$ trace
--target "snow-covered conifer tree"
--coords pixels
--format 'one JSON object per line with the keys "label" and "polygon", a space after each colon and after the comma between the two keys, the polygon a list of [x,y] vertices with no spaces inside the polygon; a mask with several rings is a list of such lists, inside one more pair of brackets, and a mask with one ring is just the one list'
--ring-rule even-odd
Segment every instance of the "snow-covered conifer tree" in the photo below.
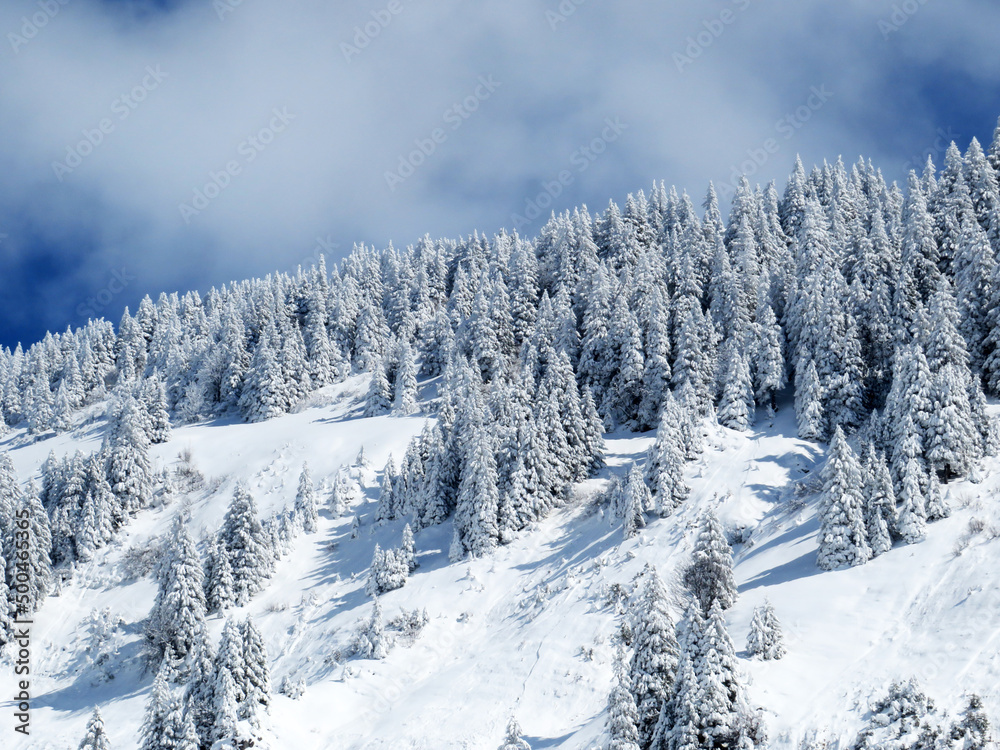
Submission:
{"label": "snow-covered conifer tree", "polygon": [[188,677],[197,648],[205,641],[205,621],[207,610],[204,592],[203,570],[194,542],[188,533],[182,517],[178,516],[173,524],[166,559],[160,566],[157,596],[148,621],[147,638],[153,652],[154,662],[162,658],[174,672],[170,676]]}
{"label": "snow-covered conifer tree", "polygon": [[408,342],[404,340],[398,345],[396,359],[397,364],[394,378],[392,413],[403,416],[413,414],[417,409],[417,368],[414,353]]}
{"label": "snow-covered conifer tree", "polygon": [[899,498],[901,504],[898,513],[897,532],[899,536],[905,543],[910,544],[921,541],[926,536],[926,523],[927,517],[922,487],[922,470],[915,458],[910,458],[905,465],[902,480],[902,487]]}
{"label": "snow-covered conifer tree", "polygon": [[274,560],[270,542],[260,522],[253,497],[244,486],[238,484],[219,533],[220,545],[218,554],[227,556],[232,571],[233,589],[233,603],[239,606],[246,604],[253,595],[259,591],[273,572]]}
{"label": "snow-covered conifer tree", "polygon": [[831,570],[846,566],[854,566],[866,563],[871,557],[871,551],[867,543],[862,508],[862,478],[859,464],[842,431],[838,425],[831,442],[828,460],[822,470],[823,492],[820,511],[821,525],[817,563],[822,569]]}
{"label": "snow-covered conifer tree", "polygon": [[85,735],[77,749],[79,750],[111,750],[111,746],[105,729],[103,717],[98,707],[96,707],[87,724]]}
{"label": "snow-covered conifer tree", "polygon": [[822,440],[824,436],[823,392],[816,369],[815,363],[811,359],[806,362],[800,360],[796,373],[795,408],[798,426],[798,434],[801,439],[815,441]]}
{"label": "snow-covered conifer tree", "polygon": [[668,393],[665,399],[655,443],[648,451],[645,472],[645,477],[653,491],[655,509],[662,518],[670,515],[688,496],[690,489],[685,482],[683,474],[686,455],[683,446],[682,427],[685,417],[672,394]]}
{"label": "snow-covered conifer tree", "polygon": [[240,718],[250,721],[252,725],[257,725],[261,714],[267,712],[270,705],[271,695],[270,669],[266,649],[262,635],[249,615],[240,625],[239,630],[243,649],[244,669],[244,683],[242,691],[244,698],[239,711]]}
{"label": "snow-covered conifer tree", "polygon": [[610,740],[606,750],[640,750],[638,730],[637,726],[639,718],[628,675],[628,669],[623,651],[619,646],[615,661],[615,680],[608,699],[608,712],[607,727]]}
{"label": "snow-covered conifer tree", "polygon": [[371,378],[368,391],[366,396],[364,417],[373,417],[383,415],[388,413],[393,401],[391,390],[385,367],[386,363],[383,358],[377,358],[372,362]]}
{"label": "snow-covered conifer tree", "polygon": [[734,340],[729,340],[723,350],[721,366],[723,371],[722,394],[718,409],[719,423],[728,428],[744,432],[753,423],[755,401],[749,366],[745,357]]}
{"label": "snow-covered conifer tree", "polygon": [[632,634],[633,654],[630,665],[629,682],[637,710],[637,726],[640,746],[649,748],[664,700],[668,700],[674,685],[679,654],[679,648],[670,612],[666,589],[655,568],[648,565],[643,574],[644,587],[633,611]]}
{"label": "snow-covered conifer tree", "polygon": [[735,604],[738,594],[733,571],[732,551],[715,512],[710,510],[703,517],[692,555],[692,561],[684,573],[683,580],[706,613],[716,600],[724,610]]}
{"label": "snow-covered conifer tree", "polygon": [[888,465],[883,454],[874,457],[874,447],[869,449],[869,469],[870,479],[865,491],[864,516],[867,543],[874,558],[892,549],[891,534],[896,524],[896,500],[891,476]]}
{"label": "snow-covered conifer tree", "polygon": [[300,475],[295,504],[295,515],[298,522],[306,533],[313,533],[317,530],[318,515],[314,488],[307,464],[304,464]]}
{"label": "snow-covered conifer tree", "polygon": [[774,660],[781,659],[785,654],[782,632],[773,607],[769,601],[765,600],[764,604],[754,608],[747,645],[747,650],[751,656],[759,657],[765,660]]}
{"label": "snow-covered conifer tree", "polygon": [[515,717],[511,716],[507,725],[505,739],[497,750],[531,750],[530,745],[522,738],[522,730]]}

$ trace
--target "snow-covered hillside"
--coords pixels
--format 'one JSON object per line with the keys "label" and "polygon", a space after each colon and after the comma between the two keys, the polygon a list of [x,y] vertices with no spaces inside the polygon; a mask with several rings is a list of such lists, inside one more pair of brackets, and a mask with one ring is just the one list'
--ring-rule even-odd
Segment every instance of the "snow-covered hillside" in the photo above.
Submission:
{"label": "snow-covered hillside", "polygon": [[[685,469],[692,496],[671,517],[654,520],[630,540],[600,501],[609,476],[642,461],[655,435],[620,433],[607,436],[607,466],[597,478],[575,485],[571,501],[487,557],[450,564],[451,521],[416,533],[418,568],[403,587],[380,598],[387,622],[404,611],[426,610],[427,623],[413,638],[399,634],[386,659],[346,656],[359,622],[368,618],[373,604],[363,591],[374,548],[399,545],[403,521],[373,524],[381,470],[390,454],[399,459],[428,416],[361,418],[368,377],[360,376],[319,391],[302,411],[253,425],[220,421],[175,428],[170,441],[151,450],[156,465],[174,469],[183,450],[206,479],[203,488],[177,493],[165,505],[145,510],[91,561],[78,563],[74,575],[35,615],[31,641],[32,735],[15,741],[5,729],[3,748],[76,748],[94,706],[100,706],[114,748],[137,748],[140,724],[154,675],[144,671],[142,627],[155,598],[151,577],[129,578],[123,560],[163,538],[179,510],[188,507],[190,533],[201,543],[220,525],[237,479],[245,480],[264,516],[294,501],[299,473],[307,461],[322,500],[344,472],[362,488],[349,512],[336,519],[324,508],[316,533],[300,535],[266,586],[247,607],[226,612],[228,617],[251,615],[266,638],[274,693],[269,720],[275,748],[480,748],[493,750],[501,743],[509,716],[516,715],[532,748],[603,748],[614,648],[623,608],[616,584],[627,589],[648,563],[670,581],[688,560],[695,529],[705,509],[716,507],[727,531],[745,541],[734,546],[740,598],[726,616],[738,651],[743,649],[753,608],[769,598],[784,626],[787,655],[781,661],[761,662],[740,654],[752,703],[764,709],[773,748],[795,748],[810,728],[846,739],[855,737],[870,699],[882,696],[890,681],[912,677],[952,716],[961,709],[967,691],[982,695],[988,714],[1000,717],[1000,588],[992,574],[1000,567],[1000,521],[993,498],[1000,482],[996,460],[986,460],[978,485],[965,480],[947,485],[953,517],[931,524],[925,542],[899,547],[863,566],[825,573],[816,566],[818,520],[814,478],[825,457],[819,444],[798,440],[792,406],[784,403],[771,426],[763,419],[748,433],[707,425],[706,451]],[[34,443],[20,429],[2,439],[22,480],[36,478],[45,456],[99,448],[100,422]],[[94,647],[95,613],[107,609],[111,617],[104,641]],[[278,692],[286,677],[306,687],[296,700]],[[217,613],[208,619],[211,638],[218,639],[224,620]],[[354,515],[361,517],[360,531],[352,535]],[[7,717],[15,709],[9,700],[1,704]],[[356,463],[363,446],[366,464]]]}

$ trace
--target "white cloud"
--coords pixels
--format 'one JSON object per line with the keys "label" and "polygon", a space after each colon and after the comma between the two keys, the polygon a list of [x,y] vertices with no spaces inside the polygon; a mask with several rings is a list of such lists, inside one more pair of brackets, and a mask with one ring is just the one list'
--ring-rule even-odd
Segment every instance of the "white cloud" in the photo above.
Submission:
{"label": "white cloud", "polygon": [[[864,154],[899,165],[941,124],[913,98],[921,82],[895,74],[903,89],[887,88],[890,73],[903,64],[929,66],[944,58],[976,77],[996,78],[998,65],[990,52],[998,11],[973,0],[949,4],[928,0],[886,42],[877,22],[892,13],[892,2],[828,4],[733,0],[724,2],[628,3],[517,0],[501,3],[400,0],[344,5],[311,0],[245,0],[220,19],[212,1],[191,1],[168,13],[130,21],[96,0],[68,0],[36,35],[16,50],[5,45],[0,80],[0,160],[5,172],[0,199],[4,212],[30,218],[71,254],[75,232],[97,238],[78,274],[98,284],[123,257],[135,266],[142,290],[211,284],[288,265],[310,253],[318,237],[330,235],[346,250],[354,241],[405,244],[425,233],[453,235],[497,230],[570,161],[573,152],[597,136],[606,117],[618,117],[629,127],[556,201],[558,209],[586,200],[594,210],[658,178],[688,189],[699,202],[709,179],[724,182],[748,154],[776,134],[777,121],[807,101],[811,86],[825,86],[835,94],[762,165],[754,178],[783,180],[798,150],[807,162]],[[448,136],[405,183],[390,191],[384,175],[438,127]],[[178,208],[235,160],[240,172],[187,224]],[[114,127],[60,183],[51,167],[105,119]],[[445,112],[474,93],[480,76],[492,76],[502,84],[456,129]],[[0,33],[18,33],[38,4],[19,0],[0,8]],[[277,107],[295,116],[263,149],[240,147],[269,124]],[[120,99],[148,79],[149,65],[167,75],[133,107]],[[711,39],[681,72],[674,57],[707,32]],[[357,54],[343,50],[366,25],[377,32]],[[561,13],[565,20],[553,26],[547,12]],[[876,121],[893,136],[871,130]]]}

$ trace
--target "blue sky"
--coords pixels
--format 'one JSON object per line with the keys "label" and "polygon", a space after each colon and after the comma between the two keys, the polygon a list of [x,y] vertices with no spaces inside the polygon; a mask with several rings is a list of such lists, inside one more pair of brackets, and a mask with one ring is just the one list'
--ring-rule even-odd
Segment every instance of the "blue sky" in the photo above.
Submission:
{"label": "blue sky", "polygon": [[[308,262],[322,251],[333,260],[357,242],[405,246],[425,234],[451,236],[516,227],[531,236],[541,224],[528,209],[541,204],[547,212],[586,203],[593,211],[659,179],[689,191],[699,203],[710,179],[724,189],[744,162],[754,170],[751,181],[784,180],[798,151],[806,163],[870,156],[890,179],[904,180],[907,165],[929,151],[939,163],[948,141],[991,140],[1000,107],[1000,62],[994,53],[1000,9],[981,0],[831,3],[747,0],[612,3],[605,0],[507,0],[503,2],[384,0],[345,4],[314,0],[6,0],[0,14],[0,345],[28,343],[99,313],[115,321],[145,294],[211,286]],[[778,152],[758,158],[767,139],[775,139]]]}

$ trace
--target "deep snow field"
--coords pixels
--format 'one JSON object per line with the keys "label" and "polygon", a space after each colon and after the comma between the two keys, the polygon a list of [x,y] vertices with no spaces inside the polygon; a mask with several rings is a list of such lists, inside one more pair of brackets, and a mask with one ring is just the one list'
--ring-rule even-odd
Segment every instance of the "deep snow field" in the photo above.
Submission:
{"label": "deep snow field", "polygon": [[[142,512],[110,547],[103,549],[36,613],[32,634],[32,735],[19,744],[13,740],[13,676],[8,655],[0,663],[4,748],[76,748],[95,704],[102,709],[114,749],[134,748],[154,675],[143,671],[142,624],[154,600],[155,584],[150,577],[128,581],[121,562],[126,550],[150,548],[185,504],[190,505],[192,535],[201,542],[219,526],[238,478],[247,481],[262,516],[293,502],[302,465],[307,461],[322,502],[340,470],[362,486],[351,512],[335,519],[324,509],[317,533],[299,536],[263,592],[228,616],[252,615],[266,638],[274,694],[270,716],[274,749],[497,749],[509,716],[515,713],[532,748],[580,749],[602,747],[607,695],[612,682],[613,636],[622,620],[611,586],[628,587],[648,562],[670,581],[687,561],[701,512],[715,505],[728,531],[743,527],[747,541],[734,547],[740,598],[727,617],[738,651],[744,648],[753,607],[769,597],[784,628],[787,657],[774,663],[741,659],[753,705],[765,708],[772,748],[795,748],[809,729],[849,742],[860,727],[868,701],[881,695],[891,680],[914,677],[939,706],[954,716],[967,692],[979,692],[992,719],[1000,721],[1000,514],[996,500],[1000,462],[990,458],[975,478],[946,486],[954,514],[930,526],[927,540],[899,547],[859,568],[825,573],[816,568],[816,473],[824,460],[823,447],[796,439],[791,404],[780,409],[772,425],[760,418],[753,432],[739,433],[709,425],[704,456],[686,467],[692,496],[673,517],[652,522],[629,541],[596,502],[609,476],[643,460],[655,433],[607,435],[608,468],[596,479],[577,485],[573,500],[490,557],[450,565],[451,522],[416,534],[418,568],[403,588],[381,597],[387,621],[404,610],[426,609],[429,621],[412,643],[401,638],[383,661],[342,657],[359,622],[373,607],[363,590],[374,546],[398,546],[403,521],[372,528],[382,468],[391,453],[398,461],[427,416],[359,418],[367,375],[319,391],[299,413],[255,425],[220,421],[175,428],[170,443],[151,448],[155,465],[172,468],[186,449],[207,479],[206,488]],[[70,433],[33,443],[19,430],[0,440],[0,450],[9,450],[23,483],[33,478],[49,452],[95,451],[100,445],[103,421],[95,420]],[[99,667],[89,646],[92,613],[107,608],[120,619]],[[305,694],[294,700],[278,692],[285,676],[305,681]],[[214,614],[208,622],[216,643],[225,620]],[[983,520],[984,531],[968,535],[971,519]],[[363,521],[356,539],[350,534],[354,513]],[[367,465],[355,462],[363,445]]]}

